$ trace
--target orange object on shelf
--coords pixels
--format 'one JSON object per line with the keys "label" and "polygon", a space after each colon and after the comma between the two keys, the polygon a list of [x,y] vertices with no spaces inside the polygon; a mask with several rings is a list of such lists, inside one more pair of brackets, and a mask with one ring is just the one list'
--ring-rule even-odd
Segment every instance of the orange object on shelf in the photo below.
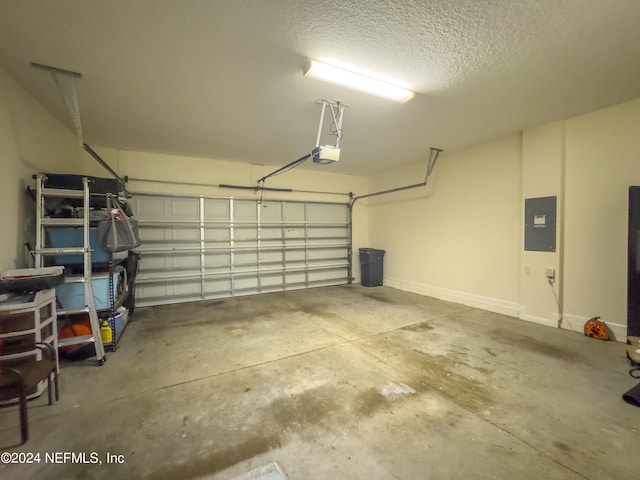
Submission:
{"label": "orange object on shelf", "polygon": [[[89,317],[88,316],[84,316],[79,319],[74,320],[71,322],[60,331],[58,337],[60,339],[88,335],[92,334]],[[84,345],[80,344],[78,345],[73,345],[62,347],[60,349],[68,354]]]}

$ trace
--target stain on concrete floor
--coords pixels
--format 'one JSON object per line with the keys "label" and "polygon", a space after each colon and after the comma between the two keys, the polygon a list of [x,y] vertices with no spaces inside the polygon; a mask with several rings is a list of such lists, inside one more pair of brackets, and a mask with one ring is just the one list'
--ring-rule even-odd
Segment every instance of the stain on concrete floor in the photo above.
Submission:
{"label": "stain on concrete floor", "polygon": [[567,453],[572,453],[573,451],[569,446],[562,442],[556,441],[554,441],[553,445],[559,450],[564,452]]}
{"label": "stain on concrete floor", "polygon": [[373,300],[377,302],[384,303],[390,305],[396,305],[398,302],[390,298],[386,297],[382,295],[371,293],[365,293],[363,296],[368,299]]}
{"label": "stain on concrete floor", "polygon": [[300,394],[283,397],[277,399],[271,403],[271,407],[272,415],[284,431],[298,431],[310,425],[316,425],[329,420],[329,416],[335,412],[340,410],[340,406],[336,397],[338,393],[331,385],[327,385],[307,390]]}
{"label": "stain on concrete floor", "polygon": [[[434,356],[416,349],[407,349],[405,344],[400,340],[384,336],[369,340],[366,345],[360,345],[367,352],[389,363],[399,370],[415,379],[419,383],[411,385],[419,392],[429,389],[442,395],[466,409],[478,412],[483,410],[491,404],[491,392],[483,383],[476,379],[469,378],[456,371],[463,367],[470,367],[458,358],[441,355]],[[483,367],[473,366],[476,370]]]}
{"label": "stain on concrete floor", "polygon": [[352,403],[352,408],[353,412],[360,416],[371,416],[380,410],[388,406],[387,398],[383,395],[375,388],[370,388],[357,394]]}
{"label": "stain on concrete floor", "polygon": [[409,331],[417,332],[430,331],[435,329],[435,327],[428,321],[424,321],[426,322],[423,322],[401,328],[402,330]]}
{"label": "stain on concrete floor", "polygon": [[490,337],[501,343],[515,347],[526,349],[526,350],[559,360],[572,363],[586,361],[583,357],[565,348],[560,347],[553,344],[530,336],[518,334],[507,330],[493,330]]}

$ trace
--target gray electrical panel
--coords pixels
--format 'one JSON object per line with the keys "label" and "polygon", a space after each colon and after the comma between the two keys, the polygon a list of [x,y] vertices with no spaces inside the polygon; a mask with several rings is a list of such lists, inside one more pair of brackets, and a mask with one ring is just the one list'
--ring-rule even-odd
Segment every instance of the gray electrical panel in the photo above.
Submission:
{"label": "gray electrical panel", "polygon": [[549,196],[551,197],[530,198],[525,200],[525,251],[535,251],[556,252],[556,218],[557,196]]}

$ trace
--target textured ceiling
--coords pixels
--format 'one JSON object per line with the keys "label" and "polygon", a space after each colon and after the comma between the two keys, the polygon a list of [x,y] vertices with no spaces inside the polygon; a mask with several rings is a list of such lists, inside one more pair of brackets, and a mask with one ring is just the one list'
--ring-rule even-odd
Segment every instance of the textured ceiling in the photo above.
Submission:
{"label": "textured ceiling", "polygon": [[[430,145],[450,151],[640,96],[640,1],[636,0],[394,0],[99,0],[0,0],[0,65],[71,128],[71,120],[49,74],[29,67],[32,61],[80,72],[79,92],[85,141],[91,145],[280,165],[306,154],[315,145],[321,98],[338,99],[349,106],[345,114],[342,161],[330,166],[308,166],[342,173],[367,174],[425,158]],[[415,99],[402,105],[301,76],[308,58],[341,60],[404,81],[417,92]]]}

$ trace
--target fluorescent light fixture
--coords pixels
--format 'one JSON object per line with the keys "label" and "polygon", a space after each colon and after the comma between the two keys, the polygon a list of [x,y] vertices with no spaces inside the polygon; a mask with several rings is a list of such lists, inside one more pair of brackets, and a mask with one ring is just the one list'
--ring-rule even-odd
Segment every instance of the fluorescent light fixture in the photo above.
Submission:
{"label": "fluorescent light fixture", "polygon": [[357,72],[314,60],[310,60],[303,71],[303,75],[312,77],[351,88],[399,102],[403,103],[414,97],[414,92],[410,90]]}

